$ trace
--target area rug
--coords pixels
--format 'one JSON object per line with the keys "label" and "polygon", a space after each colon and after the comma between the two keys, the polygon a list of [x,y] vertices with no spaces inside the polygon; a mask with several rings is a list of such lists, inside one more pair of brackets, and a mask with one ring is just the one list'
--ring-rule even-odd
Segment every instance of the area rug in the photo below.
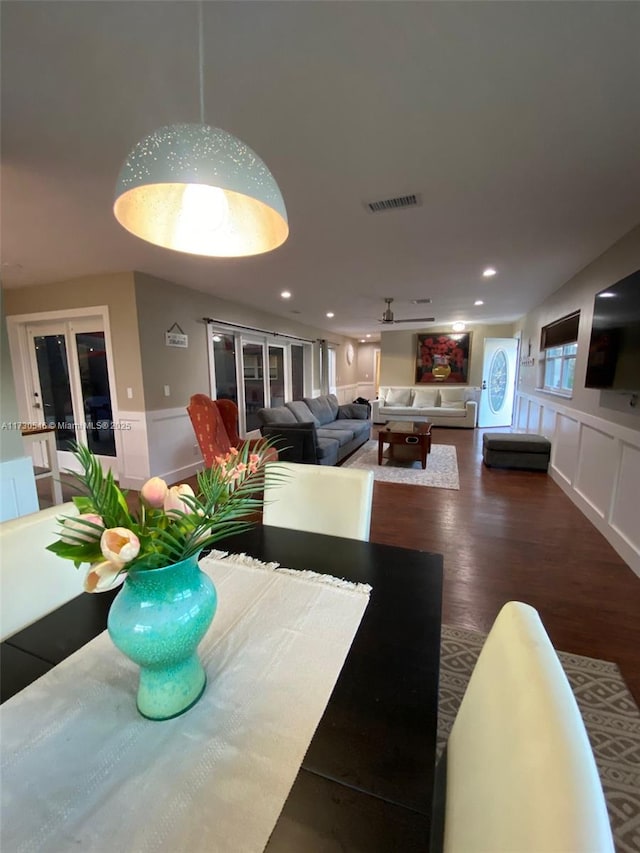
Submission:
{"label": "area rug", "polygon": [[344,463],[343,467],[351,467],[372,470],[376,481],[459,490],[459,480],[456,450],[455,446],[433,445],[427,459],[427,467],[423,471],[420,461],[384,461],[382,466],[377,465],[378,453],[378,440],[369,441]]}
{"label": "area rug", "polygon": [[[640,712],[615,663],[566,653],[560,651],[558,655],[572,688],[587,730],[604,790],[617,853],[637,853],[640,849]],[[475,632],[443,626],[442,635],[438,732],[438,756],[442,752],[485,637]]]}

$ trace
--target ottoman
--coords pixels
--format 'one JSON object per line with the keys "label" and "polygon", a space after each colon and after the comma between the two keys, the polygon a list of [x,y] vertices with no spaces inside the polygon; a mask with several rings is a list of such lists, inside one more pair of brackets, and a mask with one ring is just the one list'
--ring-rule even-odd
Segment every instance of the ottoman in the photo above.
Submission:
{"label": "ottoman", "polygon": [[547,471],[550,456],[551,442],[543,436],[535,434],[494,433],[484,433],[483,438],[483,460],[485,465],[489,467],[514,468]]}

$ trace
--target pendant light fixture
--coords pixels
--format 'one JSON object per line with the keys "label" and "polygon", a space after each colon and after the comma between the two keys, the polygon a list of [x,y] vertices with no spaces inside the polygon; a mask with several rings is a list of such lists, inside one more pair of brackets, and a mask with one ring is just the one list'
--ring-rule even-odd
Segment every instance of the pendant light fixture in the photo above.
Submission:
{"label": "pendant light fixture", "polygon": [[118,222],[135,236],[159,246],[181,252],[214,257],[237,257],[255,255],[275,249],[286,241],[289,231],[286,208],[278,186],[269,169],[254,151],[231,133],[204,124],[203,21],[202,0],[198,4],[200,97],[200,124],[183,123],[161,127],[140,141],[127,157],[117,181],[114,214]]}

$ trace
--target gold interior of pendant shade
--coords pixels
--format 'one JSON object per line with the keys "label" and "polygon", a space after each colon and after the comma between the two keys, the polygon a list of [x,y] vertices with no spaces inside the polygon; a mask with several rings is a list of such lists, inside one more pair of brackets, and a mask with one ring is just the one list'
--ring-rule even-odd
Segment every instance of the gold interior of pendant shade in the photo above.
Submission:
{"label": "gold interior of pendant shade", "polygon": [[280,213],[261,201],[239,193],[210,186],[179,183],[161,183],[138,186],[125,192],[117,198],[114,204],[114,216],[123,227],[138,237],[165,248],[198,255],[222,257],[247,256],[267,252],[280,246],[287,238],[289,231],[288,223]]}

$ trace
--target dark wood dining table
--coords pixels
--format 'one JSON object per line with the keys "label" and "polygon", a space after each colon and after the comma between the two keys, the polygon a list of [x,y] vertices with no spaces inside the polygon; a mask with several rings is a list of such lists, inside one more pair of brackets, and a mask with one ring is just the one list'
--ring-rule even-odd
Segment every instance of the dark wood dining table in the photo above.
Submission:
{"label": "dark wood dining table", "polygon": [[[372,585],[370,601],[334,689],[266,849],[274,853],[346,851],[429,851],[436,745],[443,566],[443,556],[438,554],[272,527],[260,526],[218,544],[218,548],[248,555],[294,569],[306,569]],[[84,594],[4,641],[1,647],[1,697],[4,702],[104,630],[113,592],[96,595]]]}

